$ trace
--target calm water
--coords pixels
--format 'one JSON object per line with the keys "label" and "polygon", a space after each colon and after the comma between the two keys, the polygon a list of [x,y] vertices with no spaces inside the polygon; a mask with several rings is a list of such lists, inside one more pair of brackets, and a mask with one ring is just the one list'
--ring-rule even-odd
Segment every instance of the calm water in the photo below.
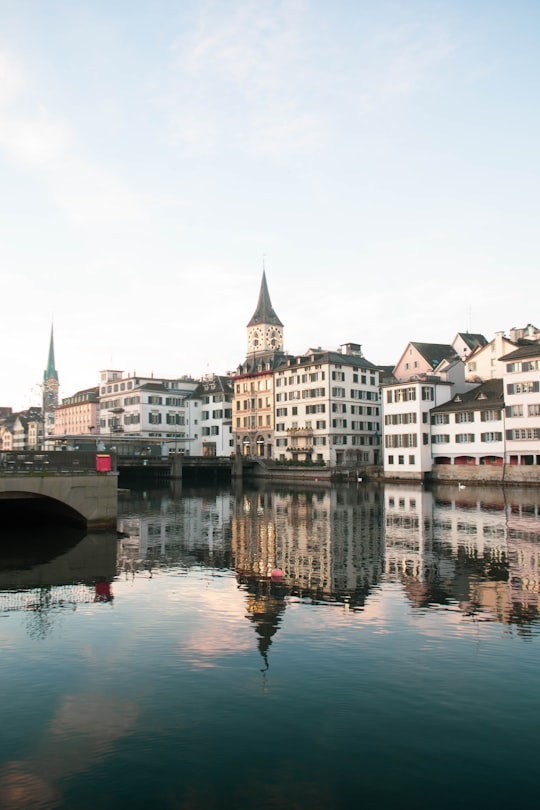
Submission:
{"label": "calm water", "polygon": [[413,487],[371,488],[357,485],[337,489],[141,490],[120,496],[120,539],[112,535],[66,536],[39,532],[13,537],[3,533],[0,551],[0,808],[247,808],[503,808],[537,800],[540,745],[540,622],[539,617],[540,491],[442,488],[432,493]]}

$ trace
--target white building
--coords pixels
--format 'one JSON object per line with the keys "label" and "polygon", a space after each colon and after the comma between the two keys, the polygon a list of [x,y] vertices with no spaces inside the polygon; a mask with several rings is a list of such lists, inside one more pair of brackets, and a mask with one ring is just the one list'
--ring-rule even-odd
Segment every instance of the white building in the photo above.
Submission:
{"label": "white building", "polygon": [[504,364],[504,374],[503,378],[506,409],[506,441],[507,463],[514,464],[540,465],[540,344],[530,344],[519,348],[501,357],[500,361]]}
{"label": "white building", "polygon": [[457,394],[448,402],[435,407],[431,412],[431,451],[434,464],[476,465],[502,465],[504,461],[504,406],[502,381],[495,379],[475,387],[473,390]]}
{"label": "white building", "polygon": [[386,477],[414,479],[422,480],[425,474],[432,469],[430,433],[430,410],[437,405],[446,402],[452,397],[454,383],[439,377],[426,375],[420,379],[384,385],[382,393],[383,429],[384,442],[383,455],[384,473]]}
{"label": "white building", "polygon": [[201,380],[196,390],[190,399],[198,401],[200,413],[192,419],[198,418],[200,430],[197,431],[197,439],[190,443],[190,455],[229,457],[234,451],[234,444],[232,428],[232,401],[234,395],[232,377],[210,374]]}
{"label": "white building", "polygon": [[486,345],[487,341],[483,335],[478,333],[458,332],[451,344],[458,355],[464,361],[473,351]]}
{"label": "white building", "polygon": [[191,378],[160,379],[114,370],[105,370],[101,372],[98,420],[99,435],[111,441],[124,438],[164,440],[156,443],[161,446],[161,453],[165,455],[172,451],[190,452],[189,446],[192,441],[198,441],[200,434],[200,401],[192,397],[199,383]]}
{"label": "white building", "polygon": [[495,378],[502,379],[504,371],[504,364],[500,358],[505,354],[517,348],[517,343],[506,337],[503,331],[498,331],[490,342],[483,346],[479,346],[467,356],[465,363],[466,367],[465,374],[467,380],[478,383]]}
{"label": "white building", "polygon": [[342,346],[340,351],[327,351],[320,349],[309,349],[305,355],[287,358],[284,365],[274,371],[275,413],[274,457],[279,460],[323,462],[332,465],[380,464],[380,437],[381,433],[380,394],[381,371],[364,357],[358,344],[349,343]]}

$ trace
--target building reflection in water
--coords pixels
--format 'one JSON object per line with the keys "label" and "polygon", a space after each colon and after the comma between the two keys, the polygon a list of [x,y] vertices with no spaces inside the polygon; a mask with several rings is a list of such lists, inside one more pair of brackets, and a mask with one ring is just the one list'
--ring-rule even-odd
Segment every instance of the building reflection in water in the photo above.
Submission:
{"label": "building reflection in water", "polygon": [[[341,603],[359,612],[381,583],[399,583],[413,608],[425,610],[447,604],[467,617],[516,624],[524,634],[528,624],[538,616],[539,590],[540,494],[533,490],[441,486],[431,491],[416,485],[375,486],[356,484],[333,488],[302,487],[295,490],[265,487],[252,489],[183,491],[180,495],[169,490],[132,493],[118,527],[124,535],[119,545],[118,570],[127,574],[171,565],[187,570],[194,565],[233,570],[246,597],[247,616],[254,626],[259,650],[267,667],[269,650],[291,597],[323,603]],[[278,580],[271,579],[274,568],[284,573]]]}
{"label": "building reflection in water", "polygon": [[[269,646],[283,618],[287,597],[294,596],[318,602],[340,601],[357,610],[362,608],[371,589],[379,582],[383,569],[384,552],[381,517],[380,489],[354,486],[350,488],[283,491],[276,489],[238,492],[232,522],[232,547],[238,581],[246,591],[248,615],[256,628],[259,650],[267,668]],[[276,571],[283,573],[277,577],[271,574]]]}
{"label": "building reflection in water", "polygon": [[524,626],[537,617],[539,608],[540,518],[540,494],[533,490],[441,486],[431,492],[419,487],[399,485],[385,487],[386,580],[400,581],[414,607],[456,603],[465,615]]}

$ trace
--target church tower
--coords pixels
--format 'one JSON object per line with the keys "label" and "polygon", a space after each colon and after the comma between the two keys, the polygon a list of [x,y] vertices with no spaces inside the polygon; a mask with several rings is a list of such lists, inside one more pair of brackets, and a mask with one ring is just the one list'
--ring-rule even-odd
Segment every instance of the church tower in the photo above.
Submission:
{"label": "church tower", "polygon": [[51,331],[47,366],[44,372],[42,388],[42,404],[45,436],[49,435],[53,432],[54,420],[54,408],[58,407],[59,399],[59,384],[58,373],[55,367],[53,327],[51,325]]}
{"label": "church tower", "polygon": [[247,334],[248,354],[260,354],[279,351],[283,351],[283,325],[272,307],[266,279],[265,271],[263,272],[257,308],[247,326]]}

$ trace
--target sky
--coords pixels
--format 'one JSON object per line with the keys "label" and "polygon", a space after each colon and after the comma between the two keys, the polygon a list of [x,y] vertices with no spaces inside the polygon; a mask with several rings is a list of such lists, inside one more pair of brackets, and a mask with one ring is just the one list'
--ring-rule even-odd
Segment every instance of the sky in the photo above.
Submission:
{"label": "sky", "polygon": [[284,325],[285,350],[298,355],[310,347],[333,349],[346,342],[359,342],[368,361],[394,365],[409,341],[450,343],[458,331],[481,332],[490,340],[495,331],[540,323],[539,217],[540,3],[534,0],[255,0],[0,0],[0,193],[1,361],[0,404],[18,410],[39,403],[52,323],[61,398],[98,383],[100,370],[109,368],[167,377],[232,372],[246,356],[246,326],[255,309],[264,265],[273,306]]}

